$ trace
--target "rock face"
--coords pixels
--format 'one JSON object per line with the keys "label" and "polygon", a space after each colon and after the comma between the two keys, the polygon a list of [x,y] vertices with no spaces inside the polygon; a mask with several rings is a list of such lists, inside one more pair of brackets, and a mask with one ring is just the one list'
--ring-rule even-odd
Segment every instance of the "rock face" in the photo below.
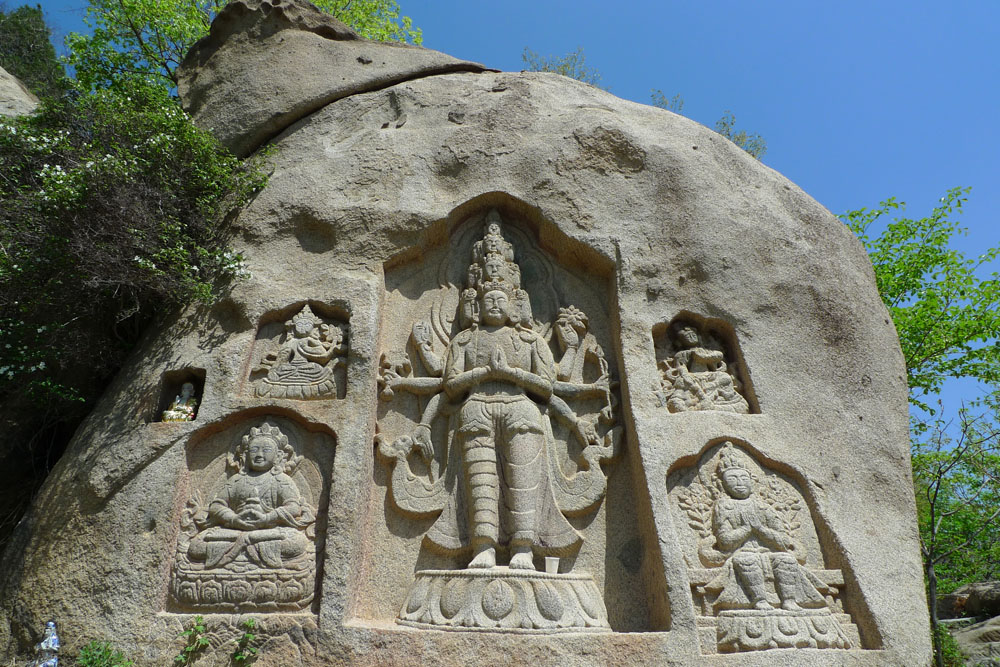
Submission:
{"label": "rock face", "polygon": [[989,581],[972,584],[969,588],[965,609],[966,614],[970,616],[1000,616],[1000,581]]}
{"label": "rock face", "polygon": [[68,654],[90,639],[112,639],[144,665],[166,665],[184,644],[177,636],[198,613],[206,618],[211,664],[225,664],[247,614],[259,622],[261,665],[493,664],[499,654],[523,664],[922,665],[931,657],[909,462],[906,375],[893,326],[877,294],[868,258],[848,229],[796,186],[695,122],[556,75],[490,72],[422,49],[365,43],[296,4],[231,5],[186,62],[180,90],[193,114],[243,154],[269,139],[275,147],[271,182],[239,218],[236,244],[252,274],[212,307],[187,309],[150,336],[76,435],[0,563],[0,647],[25,651],[48,618],[58,620]]}
{"label": "rock face", "polygon": [[957,630],[951,633],[960,647],[967,660],[967,664],[992,664],[988,662],[981,662],[997,656],[1000,652],[1000,617],[995,617]]}
{"label": "rock face", "polygon": [[38,98],[27,89],[21,81],[0,67],[0,116],[18,116],[32,113],[37,107],[39,102]]}

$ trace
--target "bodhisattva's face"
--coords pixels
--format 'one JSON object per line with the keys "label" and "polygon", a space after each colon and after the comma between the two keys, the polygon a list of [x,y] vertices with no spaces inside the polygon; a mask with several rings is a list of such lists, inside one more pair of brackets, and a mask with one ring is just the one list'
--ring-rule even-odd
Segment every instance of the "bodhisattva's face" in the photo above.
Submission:
{"label": "bodhisattva's face", "polygon": [[181,394],[183,399],[187,399],[192,397],[195,392],[194,385],[191,383],[185,383],[182,385]]}
{"label": "bodhisattva's face", "polygon": [[248,465],[253,472],[266,472],[272,468],[276,459],[277,447],[275,443],[269,439],[257,438],[250,442],[247,455]]}
{"label": "bodhisattva's face", "polygon": [[694,327],[688,326],[684,326],[677,331],[677,339],[686,347],[693,347],[698,345],[700,341],[698,332]]}
{"label": "bodhisattva's face", "polygon": [[485,294],[482,298],[482,309],[481,316],[484,323],[490,326],[499,326],[508,322],[509,318],[509,300],[506,294],[499,290],[493,290]]}
{"label": "bodhisattva's face", "polygon": [[749,497],[753,489],[753,482],[749,471],[741,468],[734,468],[722,472],[722,480],[724,488],[730,496],[736,499],[745,499]]}
{"label": "bodhisattva's face", "polygon": [[504,268],[504,262],[499,256],[493,255],[484,262],[484,276],[489,279],[496,279],[500,277]]}
{"label": "bodhisattva's face", "polygon": [[315,326],[313,322],[304,318],[294,322],[294,330],[297,337],[306,337],[314,330]]}

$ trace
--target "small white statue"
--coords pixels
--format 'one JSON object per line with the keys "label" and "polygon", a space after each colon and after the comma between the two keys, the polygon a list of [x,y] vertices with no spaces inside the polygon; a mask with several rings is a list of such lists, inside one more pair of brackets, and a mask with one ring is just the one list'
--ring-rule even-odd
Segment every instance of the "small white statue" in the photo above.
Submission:
{"label": "small white statue", "polygon": [[47,621],[42,640],[37,646],[38,656],[34,663],[32,663],[33,667],[58,667],[58,654],[60,646],[60,641],[57,634],[55,621]]}
{"label": "small white statue", "polygon": [[195,387],[193,383],[189,382],[185,382],[182,386],[180,395],[176,396],[174,400],[170,405],[168,409],[163,412],[161,419],[164,422],[181,422],[194,420],[198,401],[195,397]]}

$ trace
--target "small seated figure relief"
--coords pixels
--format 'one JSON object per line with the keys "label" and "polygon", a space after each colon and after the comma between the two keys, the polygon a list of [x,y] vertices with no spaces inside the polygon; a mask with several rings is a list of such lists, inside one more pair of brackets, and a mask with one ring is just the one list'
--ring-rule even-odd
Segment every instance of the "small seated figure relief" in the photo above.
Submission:
{"label": "small seated figure relief", "polygon": [[310,600],[313,592],[315,568],[315,512],[292,475],[302,460],[277,426],[265,421],[260,427],[251,428],[229,459],[228,466],[233,472],[206,508],[197,493],[189,502],[182,516],[182,531],[174,573],[174,597],[183,603],[218,607],[243,604],[259,607],[301,607]]}
{"label": "small seated figure relief", "polygon": [[337,389],[334,371],[346,362],[344,356],[346,349],[343,332],[340,327],[326,323],[314,314],[307,304],[290,320],[285,323],[285,333],[277,348],[264,355],[259,366],[254,369],[255,373],[266,372],[266,376],[259,379],[255,386],[255,395],[262,397],[305,399],[337,398]]}
{"label": "small seated figure relief", "polygon": [[746,414],[750,412],[749,404],[743,394],[743,388],[734,363],[728,362],[723,347],[710,336],[703,334],[694,323],[682,319],[673,321],[668,330],[669,356],[659,362],[665,401],[668,410],[673,413],[700,410],[712,410]]}
{"label": "small seated figure relief", "polygon": [[704,616],[716,618],[717,643],[710,652],[724,652],[785,647],[848,648],[857,643],[857,629],[843,613],[836,619],[833,612],[841,612],[838,588],[844,584],[840,570],[824,570],[811,558],[801,538],[803,501],[789,484],[772,475],[761,481],[748,455],[728,441],[715,452],[702,458],[699,472],[690,485],[675,496],[689,526],[697,532],[697,558],[705,569],[691,568],[690,573],[695,602]]}
{"label": "small seated figure relief", "polygon": [[195,396],[196,391],[195,386],[192,382],[185,382],[181,388],[181,393],[175,397],[168,408],[162,413],[161,422],[177,422],[194,421],[198,404],[198,400]]}
{"label": "small seated figure relief", "polygon": [[804,562],[803,547],[793,536],[791,529],[771,506],[754,493],[754,482],[741,454],[729,443],[723,451],[718,468],[718,475],[725,494],[716,498],[712,513],[712,525],[717,553],[724,557],[724,571],[706,586],[706,590],[719,593],[714,604],[715,610],[747,608],[770,611],[775,607],[768,598],[765,580],[772,577],[781,609],[795,612],[805,608],[822,608],[826,606],[826,599],[815,587],[824,585],[799,565],[799,559]]}

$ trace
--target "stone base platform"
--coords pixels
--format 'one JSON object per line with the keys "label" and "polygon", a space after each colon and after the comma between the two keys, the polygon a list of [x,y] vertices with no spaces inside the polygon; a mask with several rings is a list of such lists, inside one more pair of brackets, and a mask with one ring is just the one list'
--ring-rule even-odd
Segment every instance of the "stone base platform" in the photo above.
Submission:
{"label": "stone base platform", "polygon": [[592,576],[585,573],[556,574],[534,571],[496,567],[488,569],[446,570],[427,570],[418,572],[396,621],[404,625],[445,630],[492,631],[520,633],[585,632],[610,632],[604,600]]}
{"label": "stone base platform", "polygon": [[210,570],[187,570],[179,567],[174,570],[171,585],[172,605],[177,611],[192,610],[203,612],[239,613],[257,612],[296,611],[307,608],[313,600],[315,585],[315,575],[312,569],[297,569],[266,570],[255,568],[222,568]]}
{"label": "stone base platform", "polygon": [[848,649],[861,647],[857,628],[847,614],[832,613],[829,609],[809,609],[796,611],[747,609],[721,611],[717,618],[699,617],[698,622],[702,653],[706,654],[751,651],[779,648],[803,648]]}

